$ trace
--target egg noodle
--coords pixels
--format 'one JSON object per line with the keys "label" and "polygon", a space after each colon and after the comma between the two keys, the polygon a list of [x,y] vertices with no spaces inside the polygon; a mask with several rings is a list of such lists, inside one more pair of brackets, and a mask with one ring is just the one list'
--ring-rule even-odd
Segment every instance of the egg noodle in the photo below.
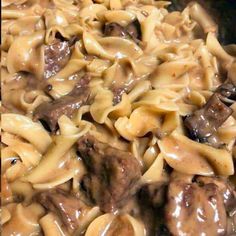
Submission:
{"label": "egg noodle", "polygon": [[[191,139],[186,130],[183,120],[204,106],[218,88],[227,78],[236,84],[236,45],[222,46],[217,39],[217,25],[207,12],[197,3],[191,3],[182,11],[169,12],[167,8],[171,3],[166,1],[140,0],[2,0],[2,28],[1,61],[2,95],[1,136],[2,142],[1,161],[2,169],[1,176],[2,182],[1,197],[2,203],[1,218],[2,236],[17,235],[23,236],[36,235],[55,236],[60,235],[111,236],[128,235],[143,236],[149,234],[141,215],[126,211],[117,210],[113,212],[103,211],[98,203],[88,204],[82,187],[83,178],[89,171],[77,151],[77,141],[86,135],[91,135],[101,142],[123,152],[129,152],[136,158],[140,166],[141,176],[138,181],[139,186],[157,182],[169,183],[175,172],[187,176],[217,176],[234,181],[234,158],[236,158],[236,110],[235,101],[228,101],[232,113],[217,130],[216,134],[223,146],[217,147]],[[38,108],[44,104],[63,100],[85,76],[88,76],[89,101],[75,108],[73,114],[61,113],[52,132],[35,117]],[[75,210],[76,217],[69,220],[71,225],[66,224],[61,213],[44,206],[36,200],[39,193],[51,191],[60,189],[68,194],[68,199],[72,196],[83,200],[83,206]],[[134,37],[131,33],[126,37],[104,33],[104,25],[114,24],[124,29],[134,22],[138,25],[139,37]],[[47,52],[57,42],[61,45],[66,44],[69,51],[63,50],[64,55],[55,55],[46,62]],[[53,71],[45,68],[56,60],[65,62],[60,68]],[[171,232],[175,235],[196,235],[194,234],[176,234]]]}

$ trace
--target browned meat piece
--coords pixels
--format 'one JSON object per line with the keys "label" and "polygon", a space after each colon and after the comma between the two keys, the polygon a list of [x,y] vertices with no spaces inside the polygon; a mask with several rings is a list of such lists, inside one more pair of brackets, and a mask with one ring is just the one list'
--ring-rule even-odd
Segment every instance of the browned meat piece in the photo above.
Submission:
{"label": "browned meat piece", "polygon": [[213,146],[218,147],[222,144],[221,143],[218,139],[216,135],[216,132],[219,127],[223,124],[232,113],[232,109],[227,106],[221,101],[222,97],[220,94],[216,93],[212,95],[208,101],[202,109],[196,111],[191,115],[185,119],[184,123],[189,132],[191,137],[199,142],[205,142]]}
{"label": "browned meat piece", "polygon": [[62,97],[56,100],[49,102],[45,102],[38,106],[35,110],[34,114],[34,118],[35,120],[39,120],[51,130],[49,131],[55,132],[57,128],[57,122],[59,118],[63,115],[65,115],[69,117],[71,117],[75,110],[79,109],[81,106],[87,103],[89,98],[89,94],[90,94],[88,85],[89,81],[88,77],[84,76],[86,77],[81,78],[79,82],[79,83],[76,84],[74,88],[69,94]]}
{"label": "browned meat piece", "polygon": [[115,105],[121,102],[123,93],[127,92],[128,88],[126,87],[122,88],[116,88],[112,89],[114,96],[113,101],[113,105]]}
{"label": "browned meat piece", "polygon": [[117,23],[114,22],[106,24],[104,28],[104,35],[106,36],[121,37],[134,40],[138,45],[140,43],[141,35],[140,25],[138,20],[134,20],[136,21],[130,23],[130,24],[125,27],[122,26]]}
{"label": "browned meat piece", "polygon": [[69,43],[66,41],[64,41],[56,40],[54,43],[49,45],[45,46],[44,51],[44,60],[45,64],[44,71],[44,77],[47,79],[54,75],[64,67],[67,63],[70,57],[71,53],[70,46],[69,48]]}
{"label": "browned meat piece", "polygon": [[140,24],[138,20],[136,20],[133,22],[128,25],[127,25],[126,29],[127,33],[131,36],[134,41],[138,40],[136,39],[141,40],[141,28]]}
{"label": "browned meat piece", "polygon": [[230,217],[228,217],[227,228],[227,236],[235,236],[236,234],[236,213],[234,213],[234,215]]}
{"label": "browned meat piece", "polygon": [[137,186],[137,182],[141,176],[140,166],[136,159],[131,153],[122,151],[112,147],[107,144],[100,142],[90,135],[87,135],[79,139],[78,144],[78,150],[88,170],[88,175],[84,177],[83,185],[87,193],[91,200],[99,205],[101,210],[105,212],[113,211],[122,206],[126,201],[134,192]]}
{"label": "browned meat piece", "polygon": [[170,235],[168,230],[165,225],[164,218],[164,208],[166,200],[167,184],[163,182],[156,182],[152,183],[148,183],[142,186],[140,190],[138,195],[138,199],[140,210],[140,216],[145,225],[146,230],[148,235],[165,236]]}
{"label": "browned meat piece", "polygon": [[62,222],[68,230],[71,233],[78,228],[80,221],[80,220],[83,215],[82,213],[86,210],[86,205],[80,200],[74,196],[62,190],[58,189],[56,190],[52,190],[40,193],[36,196],[36,201],[37,201],[41,204],[48,210],[54,213],[60,218]]}
{"label": "browned meat piece", "polygon": [[117,37],[127,37],[127,33],[125,29],[126,28],[122,26],[117,23],[113,22],[114,23],[109,23],[105,25],[104,31],[104,35],[106,36]]}
{"label": "browned meat piece", "polygon": [[198,177],[197,180],[198,183],[203,184],[208,184],[213,183],[217,186],[223,197],[224,202],[226,210],[228,212],[235,208],[236,210],[236,193],[234,188],[230,182],[225,179],[218,177]]}
{"label": "browned meat piece", "polygon": [[157,182],[153,183],[147,184],[142,187],[140,191],[140,197],[143,204],[146,204],[154,208],[157,208],[163,205],[165,201],[166,186],[167,185],[161,182]]}
{"label": "browned meat piece", "polygon": [[172,235],[176,236],[183,235],[190,235],[194,236],[207,235],[226,235],[226,226],[227,218],[225,209],[224,202],[222,195],[217,185],[213,183],[208,183],[203,185],[203,186],[196,183],[186,183],[180,180],[175,180],[169,184],[168,195],[168,202],[166,206],[165,213],[166,223]]}
{"label": "browned meat piece", "polygon": [[218,188],[223,198],[226,211],[228,216],[227,219],[227,234],[225,235],[232,235],[232,236],[236,234],[236,194],[235,187],[226,179],[219,177],[199,177],[195,180],[201,185],[204,185],[214,183]]}
{"label": "browned meat piece", "polygon": [[229,82],[222,84],[217,90],[221,95],[227,98],[234,100],[236,100],[236,85],[234,85],[230,80]]}

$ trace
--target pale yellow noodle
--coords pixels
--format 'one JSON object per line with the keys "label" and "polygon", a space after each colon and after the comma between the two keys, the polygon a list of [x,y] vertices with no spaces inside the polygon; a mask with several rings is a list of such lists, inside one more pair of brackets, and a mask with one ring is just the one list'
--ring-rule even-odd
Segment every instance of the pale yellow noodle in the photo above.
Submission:
{"label": "pale yellow noodle", "polygon": [[44,153],[52,142],[52,140],[49,134],[45,130],[41,124],[34,122],[29,118],[25,116],[21,115],[13,114],[8,113],[10,114],[3,114],[2,117],[2,129],[7,132],[18,135],[18,136],[22,137],[31,143],[42,153]]}
{"label": "pale yellow noodle", "polygon": [[[222,46],[217,39],[218,28],[212,17],[198,3],[193,2],[181,11],[168,12],[167,7],[171,2],[150,0],[51,0],[2,0],[2,52],[1,56],[2,104],[1,128],[2,148],[1,152],[2,174],[2,235],[20,234],[22,236],[37,235],[71,236],[60,214],[43,209],[41,205],[33,203],[38,192],[58,188],[65,189],[83,200],[88,200],[81,190],[83,179],[88,171],[77,152],[77,139],[88,133],[101,142],[107,143],[112,147],[131,153],[139,162],[142,174],[137,184],[144,184],[169,181],[170,177],[165,167],[167,163],[173,170],[173,175],[176,180],[183,175],[191,178],[195,175],[212,176],[218,175],[227,177],[235,174],[233,161],[236,157],[236,103],[231,98],[225,100],[233,110],[232,114],[215,133],[226,146],[217,149],[206,144],[196,142],[188,138],[183,122],[184,117],[191,114],[205,105],[216,89],[225,79],[226,74],[228,79],[236,84],[236,54],[235,45]],[[101,213],[98,206],[86,206],[79,218],[79,225],[72,235],[98,236],[105,235],[114,224],[124,228],[128,227],[131,236],[147,236],[146,227],[137,215]],[[88,76],[90,95],[87,103],[79,108],[75,108],[71,118],[60,113],[58,121],[59,129],[54,133],[49,133],[39,122],[34,120],[36,108],[45,102],[50,103],[70,93],[84,75]],[[53,60],[48,67],[55,67],[58,71],[49,78],[44,78],[46,64],[48,60],[47,50],[52,44],[65,40],[70,47],[71,55],[60,68],[56,63],[62,59],[52,53]],[[125,32],[120,36],[104,35],[104,26],[114,22],[124,27],[135,21],[140,25],[140,35],[136,38]],[[50,92],[44,89],[51,87]]]}

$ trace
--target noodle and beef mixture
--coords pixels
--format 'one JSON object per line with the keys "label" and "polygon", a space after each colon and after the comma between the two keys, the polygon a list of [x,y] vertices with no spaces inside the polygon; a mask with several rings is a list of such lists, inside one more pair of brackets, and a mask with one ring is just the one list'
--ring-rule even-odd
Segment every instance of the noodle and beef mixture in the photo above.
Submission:
{"label": "noodle and beef mixture", "polygon": [[[1,127],[2,150],[1,155],[1,226],[3,236],[31,236],[35,235],[56,236],[82,235],[89,236],[195,236],[236,235],[236,177],[234,173],[234,162],[236,155],[236,44],[222,45],[218,39],[222,38],[218,17],[212,17],[205,6],[195,2],[189,2],[184,9],[176,11],[168,1],[140,0],[2,0],[2,13],[1,76],[2,80]],[[236,5],[231,5],[231,11],[236,10]],[[235,28],[235,22],[231,22],[231,28]]]}

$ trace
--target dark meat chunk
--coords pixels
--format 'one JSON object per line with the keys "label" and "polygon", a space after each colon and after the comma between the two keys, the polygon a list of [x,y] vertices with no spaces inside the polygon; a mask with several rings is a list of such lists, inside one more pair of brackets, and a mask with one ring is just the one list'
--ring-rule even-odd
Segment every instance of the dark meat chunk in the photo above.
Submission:
{"label": "dark meat chunk", "polygon": [[234,188],[230,182],[225,179],[218,177],[198,177],[197,180],[198,183],[206,185],[204,184],[207,184],[214,183],[218,188],[223,197],[224,202],[226,210],[228,212],[235,208],[236,210],[236,193],[234,189]]}
{"label": "dark meat chunk", "polygon": [[79,82],[76,84],[74,88],[69,94],[50,102],[45,102],[39,105],[35,110],[34,115],[34,119],[36,120],[40,120],[44,125],[45,123],[50,130],[50,131],[55,132],[57,128],[57,124],[58,120],[62,115],[67,115],[65,116],[71,117],[75,110],[79,109],[82,105],[85,105],[88,101],[90,92],[89,89],[88,85],[89,81],[88,77],[84,76],[86,77],[81,78]]}
{"label": "dark meat chunk", "polygon": [[167,185],[161,182],[155,182],[153,183],[145,184],[141,189],[139,194],[142,204],[145,204],[154,208],[156,208],[160,207],[164,204],[165,200],[166,186]]}
{"label": "dark meat chunk", "polygon": [[229,81],[229,82],[222,84],[217,90],[217,92],[221,94],[224,97],[234,100],[236,100],[236,87],[233,83]]}
{"label": "dark meat chunk", "polygon": [[70,46],[72,48],[75,44],[78,40],[79,42],[79,37],[76,35],[72,36],[68,41],[69,48]]}
{"label": "dark meat chunk", "polygon": [[235,235],[236,231],[236,194],[235,187],[227,179],[220,177],[199,177],[195,180],[201,185],[203,185],[213,183],[217,186],[223,198],[226,211],[228,216],[227,219],[227,235]]}
{"label": "dark meat chunk", "polygon": [[45,64],[44,69],[44,77],[47,79],[54,75],[64,67],[67,63],[70,57],[71,53],[70,46],[69,48],[69,43],[66,41],[64,41],[56,40],[54,43],[49,45],[45,46],[44,51],[44,60]]}
{"label": "dark meat chunk", "polygon": [[121,102],[123,93],[126,93],[128,89],[129,88],[126,87],[122,88],[116,88],[112,89],[114,95],[113,100],[113,105],[115,105]]}
{"label": "dark meat chunk", "polygon": [[196,111],[191,115],[185,119],[184,123],[189,132],[191,137],[199,142],[205,142],[213,146],[218,147],[221,145],[221,144],[216,135],[216,132],[219,127],[223,124],[232,113],[232,109],[225,105],[222,101],[222,97],[219,93],[215,93],[208,101],[202,109]]}
{"label": "dark meat chunk", "polygon": [[235,236],[236,234],[236,213],[233,213],[235,214],[230,217],[228,217],[227,228],[227,236]]}
{"label": "dark meat chunk", "polygon": [[224,202],[222,195],[217,185],[213,183],[209,183],[202,185],[197,184],[199,183],[187,183],[180,180],[176,180],[169,183],[168,194],[168,202],[166,206],[165,213],[166,223],[168,228],[173,235],[226,235],[226,226],[227,218],[225,209]]}
{"label": "dark meat chunk", "polygon": [[113,22],[114,23],[109,23],[105,25],[104,30],[104,34],[105,36],[118,37],[125,37],[123,38],[127,37],[127,33],[125,28],[117,23]]}
{"label": "dark meat chunk", "polygon": [[156,182],[152,183],[148,183],[141,187],[140,192],[139,190],[138,198],[140,209],[142,219],[145,225],[146,230],[148,235],[165,236],[170,235],[168,230],[165,225],[164,218],[164,207],[166,200],[167,184],[163,182]]}
{"label": "dark meat chunk", "polygon": [[172,235],[171,235],[169,230],[168,229],[165,224],[160,224],[162,225],[159,225],[155,232],[155,236],[174,236]]}
{"label": "dark meat chunk", "polygon": [[36,196],[36,201],[37,201],[41,204],[48,210],[56,214],[61,220],[64,225],[70,233],[71,233],[78,228],[82,216],[83,216],[82,212],[86,211],[87,207],[83,202],[74,196],[62,190],[58,189],[56,190],[52,190],[40,193]]}
{"label": "dark meat chunk", "polygon": [[104,34],[105,36],[120,37],[131,39],[137,43],[138,44],[140,43],[141,37],[141,33],[140,24],[138,20],[134,20],[136,21],[130,23],[130,24],[125,27],[122,26],[117,23],[114,22],[106,24],[104,28]]}
{"label": "dark meat chunk", "polygon": [[122,206],[126,201],[129,197],[133,195],[135,191],[137,186],[137,182],[141,176],[141,172],[139,164],[135,157],[131,153],[122,151],[112,147],[107,144],[100,142],[90,135],[87,135],[79,139],[78,144],[78,150],[88,170],[88,175],[84,177],[83,185],[90,199],[95,203],[99,205],[101,210],[105,212],[113,211]]}
{"label": "dark meat chunk", "polygon": [[134,41],[138,40],[136,39],[141,40],[141,28],[140,24],[138,20],[136,20],[133,22],[128,25],[127,25],[126,29],[127,33],[131,36]]}

